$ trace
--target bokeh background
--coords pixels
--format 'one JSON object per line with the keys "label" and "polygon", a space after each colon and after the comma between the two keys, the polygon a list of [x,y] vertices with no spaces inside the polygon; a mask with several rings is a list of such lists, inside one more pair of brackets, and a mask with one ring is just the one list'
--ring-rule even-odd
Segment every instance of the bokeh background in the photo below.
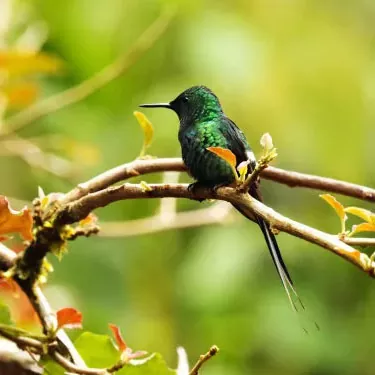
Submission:
{"label": "bokeh background", "polygon": [[[0,193],[9,196],[17,208],[36,197],[38,185],[46,192],[67,191],[76,184],[107,169],[137,157],[142,144],[142,133],[131,113],[143,102],[169,101],[186,88],[198,84],[205,84],[218,94],[227,114],[242,128],[257,154],[261,152],[259,140],[263,133],[270,132],[279,153],[275,164],[282,168],[332,177],[370,186],[375,186],[374,152],[375,122],[375,3],[368,0],[349,1],[257,0],[208,1],[62,0],[1,0],[0,25],[2,51],[38,49],[61,60],[64,66],[56,75],[42,74],[31,77],[39,91],[37,101],[83,82],[126,52],[149,25],[167,8],[174,7],[175,15],[166,32],[120,77],[85,99],[28,124],[16,134],[33,142],[47,155],[54,155],[46,172],[43,156],[38,167],[24,143],[3,147],[0,157]],[[51,257],[55,270],[44,289],[54,307],[74,306],[83,312],[85,329],[100,333],[108,332],[108,321],[121,326],[125,339],[132,348],[160,352],[172,367],[177,366],[176,346],[184,346],[192,363],[214,343],[222,350],[203,370],[204,375],[277,374],[373,374],[375,290],[374,281],[348,263],[315,246],[282,233],[278,239],[300,295],[306,304],[308,315],[321,326],[320,333],[312,329],[307,336],[289,305],[257,226],[233,213],[233,220],[225,224],[114,238],[95,237],[75,240],[61,262]],[[265,180],[262,184],[266,203],[293,219],[332,233],[340,231],[339,222],[332,209],[318,197],[318,192],[288,188]],[[149,153],[161,157],[173,157],[181,154],[177,138],[178,121],[174,114],[162,109],[146,111],[155,128],[155,138]],[[154,215],[161,203],[156,201],[126,201],[97,211],[100,221],[121,222]],[[194,210],[211,204],[179,201],[178,210]],[[371,205],[348,198],[339,198],[345,205],[360,205],[371,209]],[[22,109],[5,107],[4,119]],[[146,176],[147,181],[161,181],[162,175]],[[185,175],[179,181],[189,181]]]}

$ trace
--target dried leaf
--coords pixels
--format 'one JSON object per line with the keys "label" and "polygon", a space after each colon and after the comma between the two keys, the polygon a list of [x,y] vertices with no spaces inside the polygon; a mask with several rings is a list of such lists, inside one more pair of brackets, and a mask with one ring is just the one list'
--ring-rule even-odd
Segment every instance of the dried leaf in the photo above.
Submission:
{"label": "dried leaf", "polygon": [[57,316],[58,329],[63,327],[66,328],[81,328],[82,326],[82,313],[77,310],[73,308],[65,308],[58,310],[56,314]]}
{"label": "dried leaf", "polygon": [[17,232],[26,240],[32,240],[32,216],[30,211],[26,206],[20,211],[16,211],[11,208],[8,201],[6,197],[0,195],[0,235]]}
{"label": "dried leaf", "polygon": [[127,349],[127,345],[123,339],[120,331],[119,327],[113,324],[109,324],[109,328],[110,328],[114,336],[116,344],[117,344],[118,348],[121,353],[126,351],[125,350]]}
{"label": "dried leaf", "polygon": [[147,149],[150,145],[152,141],[154,133],[154,129],[152,124],[148,119],[144,113],[137,111],[133,112],[133,113],[142,129],[144,134],[144,141],[140,156],[141,157],[145,156],[146,151]]}
{"label": "dried leaf", "polygon": [[271,135],[268,133],[266,133],[262,135],[260,142],[261,145],[265,150],[267,152],[274,148],[273,143],[273,141]]}
{"label": "dried leaf", "polygon": [[358,233],[363,232],[375,232],[375,223],[361,223],[361,224],[353,226],[350,235],[351,236]]}
{"label": "dried leaf", "polygon": [[356,207],[347,207],[346,209],[345,207],[345,212],[356,216],[359,217],[369,223],[374,224],[375,224],[375,214],[372,212],[368,210],[362,208]]}
{"label": "dried leaf", "polygon": [[37,53],[9,51],[0,51],[0,70],[5,70],[10,76],[29,75],[27,74],[44,73],[53,74],[57,73],[62,70],[63,65],[61,60],[53,56],[43,53]]}
{"label": "dried leaf", "polygon": [[329,194],[323,194],[319,196],[326,201],[335,211],[338,216],[339,216],[341,223],[341,232],[344,233],[345,231],[345,223],[347,219],[347,218],[344,207],[341,203],[336,200],[336,198]]}
{"label": "dried leaf", "polygon": [[237,163],[236,160],[236,156],[228,149],[227,149],[220,147],[208,147],[207,150],[213,153],[218,156],[222,159],[226,161],[232,168],[235,168]]}

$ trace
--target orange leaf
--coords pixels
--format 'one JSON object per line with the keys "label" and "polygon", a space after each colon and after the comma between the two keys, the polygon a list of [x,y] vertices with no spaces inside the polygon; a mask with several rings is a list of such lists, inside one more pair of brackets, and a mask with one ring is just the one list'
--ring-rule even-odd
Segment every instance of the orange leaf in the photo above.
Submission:
{"label": "orange leaf", "polygon": [[33,222],[32,220],[32,216],[29,209],[25,207],[20,211],[12,210],[6,197],[0,195],[0,235],[17,232],[26,240],[32,240],[32,226]]}
{"label": "orange leaf", "polygon": [[345,207],[345,212],[349,213],[358,217],[359,217],[369,223],[375,224],[375,214],[372,212],[368,210],[362,208],[356,207],[347,207],[346,209]]}
{"label": "orange leaf", "polygon": [[65,328],[81,328],[82,326],[82,313],[77,310],[73,308],[65,308],[58,310],[56,314],[57,316],[58,328],[64,327]]}
{"label": "orange leaf", "polygon": [[15,51],[0,51],[0,70],[4,70],[10,75],[23,75],[39,73],[45,73],[54,74],[58,72],[62,69],[62,61],[57,58],[44,53],[17,52]]}
{"label": "orange leaf", "polygon": [[8,102],[9,107],[14,108],[21,108],[26,106],[34,102],[37,97],[38,93],[38,88],[36,84],[30,83],[23,83],[19,84],[16,84],[4,87],[3,92]]}
{"label": "orange leaf", "polygon": [[341,230],[343,234],[345,231],[345,222],[347,218],[344,207],[341,203],[336,200],[336,198],[329,194],[323,194],[319,196],[326,201],[336,212],[340,219],[341,223]]}
{"label": "orange leaf", "polygon": [[114,336],[115,340],[120,352],[122,353],[126,351],[127,347],[127,345],[123,339],[120,331],[119,327],[113,324],[109,324],[109,328],[110,328]]}
{"label": "orange leaf", "polygon": [[82,226],[96,225],[98,220],[98,218],[95,214],[91,213],[85,218],[83,219],[78,223]]}
{"label": "orange leaf", "polygon": [[350,235],[353,235],[360,232],[375,232],[375,224],[371,223],[362,223],[358,225],[354,225],[352,228],[352,233],[351,231]]}
{"label": "orange leaf", "polygon": [[228,149],[227,149],[220,147],[208,147],[207,150],[213,153],[218,156],[222,159],[226,161],[228,164],[234,168],[235,168],[237,163],[236,160],[236,156]]}

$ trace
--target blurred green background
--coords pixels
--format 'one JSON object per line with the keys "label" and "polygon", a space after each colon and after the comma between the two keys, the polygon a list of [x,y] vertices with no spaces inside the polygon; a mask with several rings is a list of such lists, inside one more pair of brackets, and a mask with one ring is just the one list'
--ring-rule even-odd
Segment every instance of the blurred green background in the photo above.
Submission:
{"label": "blurred green background", "polygon": [[[283,168],[332,177],[370,186],[375,186],[373,143],[375,139],[375,46],[374,41],[375,3],[367,0],[350,1],[256,0],[208,1],[104,0],[32,0],[24,2],[13,1],[17,18],[26,8],[30,22],[40,22],[47,34],[43,50],[61,58],[65,64],[64,74],[40,78],[41,96],[46,97],[78,84],[124,53],[165,8],[176,7],[176,15],[164,35],[122,76],[86,99],[30,124],[19,132],[22,137],[39,140],[41,147],[72,161],[79,171],[67,179],[30,166],[17,156],[0,156],[0,193],[30,202],[37,194],[37,186],[42,186],[45,192],[69,190],[77,183],[112,167],[136,158],[142,144],[142,134],[132,114],[142,102],[169,101],[186,88],[198,84],[207,85],[219,96],[226,112],[244,131],[256,153],[260,154],[259,138],[269,131],[279,152],[275,165]],[[235,220],[227,225],[184,229],[124,238],[82,238],[70,244],[69,252],[60,263],[51,257],[55,270],[45,291],[54,307],[73,306],[84,312],[84,329],[108,333],[107,322],[120,325],[125,339],[132,348],[161,352],[171,366],[177,366],[176,346],[184,346],[191,364],[214,343],[222,350],[202,371],[205,375],[274,374],[374,374],[373,361],[375,293],[374,281],[348,263],[315,246],[285,234],[277,236],[285,259],[310,316],[319,323],[322,331],[305,334],[290,307],[257,226],[234,214]],[[262,184],[266,204],[293,219],[332,233],[340,231],[339,221],[330,207],[318,197],[318,192],[289,188],[265,180]],[[155,128],[155,138],[149,153],[163,158],[181,155],[177,138],[178,121],[173,113],[163,110],[146,111]],[[153,215],[158,208],[158,201],[126,201],[96,211],[101,221],[123,221]],[[178,209],[198,209],[210,204],[181,201]],[[370,204],[338,197],[343,203],[371,208]],[[146,176],[147,181],[161,181],[161,176]]]}

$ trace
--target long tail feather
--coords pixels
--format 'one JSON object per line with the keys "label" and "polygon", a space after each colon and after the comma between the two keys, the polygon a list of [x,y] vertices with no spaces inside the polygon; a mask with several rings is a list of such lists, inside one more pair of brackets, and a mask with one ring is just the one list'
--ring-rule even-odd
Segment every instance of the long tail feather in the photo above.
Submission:
{"label": "long tail feather", "polygon": [[292,297],[290,292],[291,290],[295,297],[303,309],[305,308],[300,298],[294,288],[293,282],[291,278],[287,268],[284,262],[279,248],[275,236],[270,229],[268,224],[261,218],[257,217],[257,221],[260,228],[261,229],[265,239],[273,261],[277,270],[279,276],[282,282],[284,288],[286,292],[291,305],[296,312],[297,308],[293,298]]}
{"label": "long tail feather", "polygon": [[[256,217],[256,220],[263,234],[272,258],[281,281],[293,310],[297,312],[298,310],[295,301],[298,301],[298,303],[304,310],[304,306],[294,287],[293,282],[283,259],[274,234],[272,232],[268,224],[260,217]],[[233,206],[243,215],[247,217],[246,213],[239,207],[235,205]]]}

